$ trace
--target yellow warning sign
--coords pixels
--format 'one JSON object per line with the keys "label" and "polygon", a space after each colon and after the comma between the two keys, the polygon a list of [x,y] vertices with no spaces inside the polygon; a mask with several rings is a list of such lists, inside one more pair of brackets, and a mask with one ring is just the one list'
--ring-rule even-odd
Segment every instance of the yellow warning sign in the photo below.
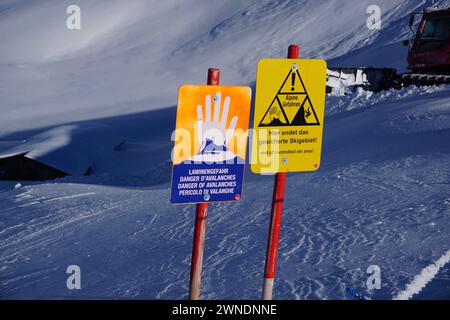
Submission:
{"label": "yellow warning sign", "polygon": [[321,155],[326,83],[326,62],[322,60],[290,59],[261,59],[258,65],[257,76],[251,163],[252,171],[256,173],[265,173],[315,171],[319,168]]}

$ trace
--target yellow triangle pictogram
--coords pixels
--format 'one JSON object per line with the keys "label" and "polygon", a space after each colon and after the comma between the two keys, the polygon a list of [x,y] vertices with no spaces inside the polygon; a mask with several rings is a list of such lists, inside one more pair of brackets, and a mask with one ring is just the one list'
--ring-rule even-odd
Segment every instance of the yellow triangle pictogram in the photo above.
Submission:
{"label": "yellow triangle pictogram", "polygon": [[313,108],[310,100],[308,96],[304,104],[305,116],[305,120],[308,125],[313,125],[318,124],[317,115],[316,117],[315,111]]}
{"label": "yellow triangle pictogram", "polygon": [[266,113],[264,117],[260,123],[260,126],[282,126],[290,124],[281,106],[280,101],[276,98],[275,98]]}
{"label": "yellow triangle pictogram", "polygon": [[306,90],[305,88],[299,72],[297,69],[292,71],[292,68],[280,89],[279,94],[306,94]]}
{"label": "yellow triangle pictogram", "polygon": [[304,102],[304,101],[307,97],[306,94],[292,95],[285,95],[281,94],[277,96],[279,99],[281,103],[281,105],[285,113],[289,123],[292,123],[296,115],[299,111]]}

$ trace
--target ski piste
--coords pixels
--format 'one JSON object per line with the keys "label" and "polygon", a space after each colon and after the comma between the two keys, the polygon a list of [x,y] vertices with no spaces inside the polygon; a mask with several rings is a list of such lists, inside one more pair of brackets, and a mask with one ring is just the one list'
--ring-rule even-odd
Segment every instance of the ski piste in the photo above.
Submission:
{"label": "ski piste", "polygon": [[[408,299],[450,299],[450,261],[445,254],[450,248],[450,85],[429,85],[447,79],[438,72],[430,74],[408,69],[408,49],[400,42],[413,36],[408,27],[408,15],[434,3],[448,7],[450,0],[377,0],[383,22],[380,30],[368,30],[366,8],[374,3],[369,0],[235,1],[152,1],[144,0],[122,1],[76,0],[81,10],[81,30],[67,30],[65,1],[42,0],[38,1],[4,0],[0,2],[0,105],[0,180],[0,209],[0,298],[5,299],[186,299],[195,213],[190,205],[173,205],[169,202],[175,111],[179,84],[205,84],[207,68],[221,67],[223,85],[243,85],[255,88],[255,69],[260,58],[284,58],[288,44],[300,44],[300,59],[323,58],[332,67],[394,68],[411,85],[380,91],[365,87],[365,78],[392,77],[389,69],[379,72],[348,70],[334,73],[336,81],[363,83],[357,90],[341,95],[326,95],[322,167],[313,174],[288,173],[284,203],[274,295],[275,300],[353,300],[347,287],[374,300],[387,300],[402,296]],[[204,260],[202,299],[260,299],[262,272],[274,178],[254,176],[247,167],[243,177],[242,200],[212,205],[208,213],[207,242]],[[365,285],[367,278],[366,267],[375,264],[382,270],[382,290],[369,290]],[[65,273],[70,264],[81,269],[81,290],[67,288],[66,281],[75,274]],[[272,102],[282,82],[267,97]],[[417,14],[413,30],[418,31],[421,19]],[[298,84],[298,75],[286,82]],[[23,175],[44,181],[17,178]],[[200,99],[204,116],[206,100]],[[198,118],[195,108],[191,118]],[[279,71],[286,77],[287,68]]]}

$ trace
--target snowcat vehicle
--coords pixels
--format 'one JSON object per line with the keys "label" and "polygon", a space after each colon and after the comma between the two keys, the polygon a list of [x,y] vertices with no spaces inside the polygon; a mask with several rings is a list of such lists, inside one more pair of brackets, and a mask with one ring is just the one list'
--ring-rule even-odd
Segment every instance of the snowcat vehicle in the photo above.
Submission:
{"label": "snowcat vehicle", "polygon": [[[329,68],[327,72],[327,92],[341,94],[350,89],[360,87],[366,90],[377,91],[393,88],[400,88],[407,85],[415,85],[419,86],[430,85],[450,84],[450,8],[442,9],[435,7],[425,9],[421,12],[414,12],[410,15],[409,26],[413,35],[412,40],[404,40],[403,44],[409,48],[407,58],[409,73],[398,74],[396,69],[392,68],[373,68],[369,67],[359,68]],[[418,28],[415,32],[413,28],[417,16],[422,16]]]}

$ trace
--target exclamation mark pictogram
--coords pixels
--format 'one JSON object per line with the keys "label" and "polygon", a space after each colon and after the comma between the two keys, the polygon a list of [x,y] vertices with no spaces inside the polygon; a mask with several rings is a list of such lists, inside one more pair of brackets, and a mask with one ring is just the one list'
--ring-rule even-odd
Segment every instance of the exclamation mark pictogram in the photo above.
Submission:
{"label": "exclamation mark pictogram", "polygon": [[291,76],[292,76],[291,78],[291,82],[292,88],[291,86],[291,91],[294,91],[295,89],[295,73],[292,73]]}

